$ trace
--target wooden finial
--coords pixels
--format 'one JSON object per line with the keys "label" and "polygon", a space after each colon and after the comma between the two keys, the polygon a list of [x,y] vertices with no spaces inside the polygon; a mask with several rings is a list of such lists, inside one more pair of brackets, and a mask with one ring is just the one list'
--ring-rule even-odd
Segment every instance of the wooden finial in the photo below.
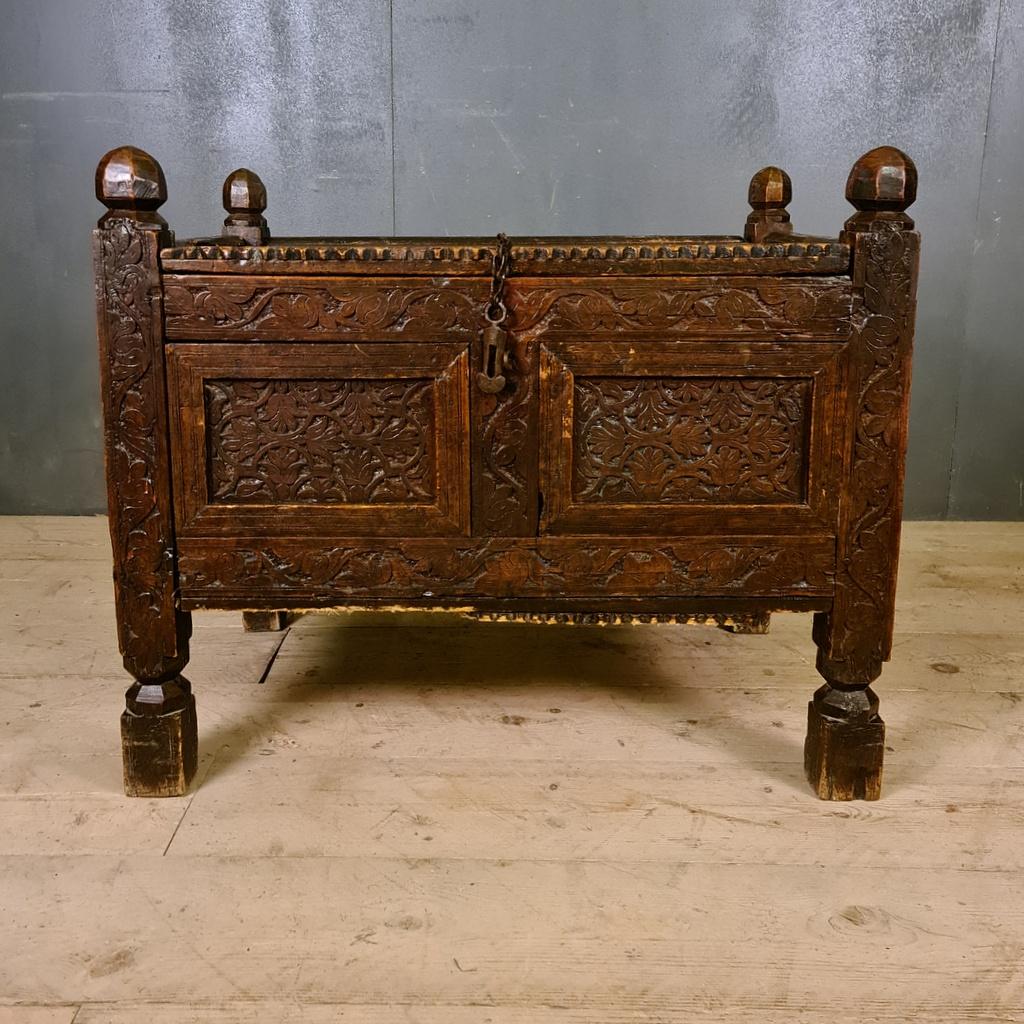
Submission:
{"label": "wooden finial", "polygon": [[166,220],[155,211],[167,200],[166,183],[162,169],[157,161],[143,150],[128,145],[111,150],[102,157],[97,168],[95,180],[96,196],[109,210],[99,221],[100,227],[115,219],[133,220],[142,225],[167,228]]}
{"label": "wooden finial", "polygon": [[240,239],[248,244],[257,245],[267,242],[270,234],[263,212],[268,204],[265,186],[257,174],[245,168],[239,168],[228,175],[223,185],[223,204],[228,213],[224,223],[223,236]]}
{"label": "wooden finial", "polygon": [[744,237],[746,241],[759,242],[771,235],[789,235],[793,232],[789,214],[786,210],[792,195],[791,181],[786,171],[774,166],[768,166],[758,171],[750,181],[748,197],[752,212],[747,218]]}
{"label": "wooden finial", "polygon": [[894,220],[909,228],[913,228],[913,220],[903,212],[915,201],[917,190],[917,169],[912,159],[896,147],[884,146],[874,149],[863,155],[852,168],[846,186],[846,199],[859,211],[846,222],[846,231],[854,231],[866,224],[881,220]]}

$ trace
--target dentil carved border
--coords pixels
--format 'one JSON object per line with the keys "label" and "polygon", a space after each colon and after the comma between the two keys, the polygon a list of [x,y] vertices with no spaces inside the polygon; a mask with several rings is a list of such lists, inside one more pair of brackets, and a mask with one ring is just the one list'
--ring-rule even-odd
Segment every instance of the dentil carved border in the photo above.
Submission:
{"label": "dentil carved border", "polygon": [[[740,260],[770,258],[845,258],[848,254],[846,247],[835,239],[824,238],[801,241],[753,243],[729,239],[705,240],[639,238],[614,242],[569,238],[558,240],[513,242],[513,261],[594,261],[620,263],[654,260]],[[415,262],[466,263],[479,265],[486,271],[494,250],[494,239],[476,239],[467,244],[446,244],[444,240],[417,242],[396,239],[385,243],[350,242],[342,240],[307,243],[273,243],[261,246],[237,245],[207,240],[185,241],[179,246],[162,250],[161,257],[166,261],[219,261],[258,264],[266,262]]]}

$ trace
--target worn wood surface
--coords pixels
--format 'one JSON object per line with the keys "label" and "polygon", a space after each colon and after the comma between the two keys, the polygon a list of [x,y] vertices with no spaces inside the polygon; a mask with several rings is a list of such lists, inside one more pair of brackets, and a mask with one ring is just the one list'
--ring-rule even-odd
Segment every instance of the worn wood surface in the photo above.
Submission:
{"label": "worn wood surface", "polygon": [[307,615],[282,634],[244,634],[233,611],[197,614],[191,676],[203,694],[201,785],[183,800],[124,800],[111,729],[122,668],[111,638],[112,594],[104,519],[0,519],[0,712],[7,728],[0,768],[0,862],[0,1021],[4,1024],[232,1024],[262,1018],[294,1024],[404,1019],[421,1024],[629,1024],[727,1021],[731,1024],[860,1024],[864,1021],[993,1024],[1024,1020],[1024,919],[1017,894],[1024,886],[1024,530],[1017,524],[907,524],[888,701],[886,796],[880,803],[822,804],[803,782],[799,733],[817,674],[805,616],[776,614],[768,636],[734,636],[710,627],[559,627],[478,623],[453,615]]}
{"label": "worn wood surface", "polygon": [[97,197],[108,207],[94,236],[110,506],[121,646],[131,675],[122,734],[129,794],[183,793],[196,762],[195,705],[184,676],[191,607],[278,609],[434,602],[494,614],[595,614],[568,601],[649,602],[629,614],[721,616],[731,610],[761,616],[784,607],[814,607],[819,670],[827,683],[814,694],[805,760],[814,790],[828,799],[878,798],[882,747],[877,699],[869,689],[891,649],[919,238],[906,211],[917,195],[914,161],[892,146],[874,149],[854,163],[845,193],[855,212],[836,241],[795,235],[786,208],[793,192],[786,172],[771,166],[753,175],[746,238],[600,238],[301,240],[269,237],[266,188],[255,172],[240,167],[225,180],[223,236],[178,244],[157,211],[168,191],[156,160],[125,146],[102,157],[96,174]]}
{"label": "worn wood surface", "polygon": [[286,611],[247,611],[243,613],[243,628],[249,632],[267,632],[280,631],[287,626],[289,617]]}

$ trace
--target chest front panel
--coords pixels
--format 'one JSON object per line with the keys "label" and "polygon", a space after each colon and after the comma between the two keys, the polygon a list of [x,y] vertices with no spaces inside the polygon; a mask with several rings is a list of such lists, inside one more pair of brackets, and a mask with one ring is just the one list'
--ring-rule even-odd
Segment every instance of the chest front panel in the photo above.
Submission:
{"label": "chest front panel", "polygon": [[732,595],[825,594],[833,568],[841,459],[845,443],[851,292],[849,278],[833,275],[514,277],[508,281],[509,328],[503,387],[493,393],[478,385],[488,359],[481,340],[489,281],[481,276],[246,274],[232,272],[168,273],[164,298],[176,522],[183,596],[198,603],[214,594],[242,603],[249,578],[310,605],[360,593],[411,599],[435,596],[671,595],[705,589]]}

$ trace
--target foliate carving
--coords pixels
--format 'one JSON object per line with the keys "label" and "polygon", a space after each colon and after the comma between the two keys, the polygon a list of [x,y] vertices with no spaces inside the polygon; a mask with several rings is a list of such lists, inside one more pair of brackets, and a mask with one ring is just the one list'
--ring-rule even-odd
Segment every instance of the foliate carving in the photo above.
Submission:
{"label": "foliate carving", "polygon": [[108,491],[120,645],[126,666],[139,680],[158,680],[174,674],[187,661],[188,618],[177,613],[174,602],[173,529],[170,512],[165,405],[159,319],[159,282],[156,270],[157,232],[140,229],[127,219],[117,219],[96,233],[97,280],[105,414]]}
{"label": "foliate carving", "polygon": [[665,283],[657,281],[610,281],[597,288],[574,284],[518,291],[515,306],[517,328],[524,330],[540,326],[549,331],[655,330],[664,333],[697,333],[714,336],[757,335],[806,335],[829,338],[841,337],[848,329],[850,294],[848,284],[824,278],[819,280],[789,280],[777,278],[753,278],[741,283],[737,280],[695,279]]}
{"label": "foliate carving", "polygon": [[510,356],[515,371],[509,374],[509,383],[503,391],[494,397],[474,392],[477,412],[478,457],[474,474],[474,522],[476,531],[486,535],[523,536],[534,532],[537,501],[535,494],[536,482],[530,478],[536,464],[530,442],[534,434],[537,344],[534,339],[513,335]]}
{"label": "foliate carving", "polygon": [[858,259],[863,259],[862,300],[855,311],[852,366],[857,396],[850,478],[845,490],[846,504],[842,514],[836,599],[833,612],[816,620],[816,638],[830,667],[826,677],[836,683],[867,683],[877,676],[890,651],[896,564],[902,508],[902,485],[918,244],[918,236],[896,221],[880,220],[858,238]]}
{"label": "foliate carving", "polygon": [[208,380],[204,386],[211,499],[216,502],[272,504],[434,503],[436,489],[434,453],[434,389],[431,380],[332,380]]}
{"label": "foliate carving", "polygon": [[407,541],[369,545],[306,545],[275,541],[263,547],[202,547],[197,541],[185,548],[180,559],[183,592],[193,599],[259,592],[308,595],[317,600],[354,597],[487,596],[630,596],[815,594],[830,592],[835,551],[830,544],[795,543],[786,545],[723,543],[709,547],[672,541],[628,542],[561,540],[519,541],[493,538],[466,543]]}
{"label": "foliate carving", "polygon": [[574,392],[573,488],[575,501],[609,503],[796,503],[804,500],[806,476],[806,438],[811,382],[802,378],[576,378]]}
{"label": "foliate carving", "polygon": [[412,287],[402,284],[370,284],[340,280],[320,283],[296,280],[283,284],[225,278],[178,278],[170,279],[164,293],[167,336],[174,338],[203,337],[244,337],[288,340],[308,337],[356,335],[401,335],[415,330],[467,334],[480,328],[480,304],[471,294],[442,286]]}

